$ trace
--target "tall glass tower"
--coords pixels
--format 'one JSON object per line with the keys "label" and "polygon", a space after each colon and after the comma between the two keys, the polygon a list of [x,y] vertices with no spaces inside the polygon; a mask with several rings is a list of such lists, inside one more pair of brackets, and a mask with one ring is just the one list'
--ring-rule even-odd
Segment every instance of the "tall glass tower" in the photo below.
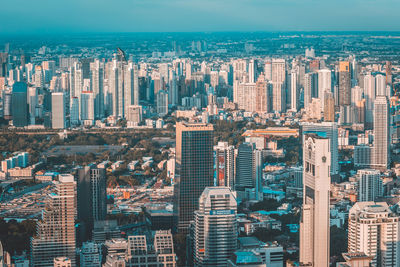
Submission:
{"label": "tall glass tower", "polygon": [[193,218],[194,211],[198,209],[198,199],[206,187],[213,185],[213,125],[204,123],[177,123],[176,128],[176,182],[174,188],[174,215],[177,222],[176,226],[178,231],[186,234],[190,222]]}

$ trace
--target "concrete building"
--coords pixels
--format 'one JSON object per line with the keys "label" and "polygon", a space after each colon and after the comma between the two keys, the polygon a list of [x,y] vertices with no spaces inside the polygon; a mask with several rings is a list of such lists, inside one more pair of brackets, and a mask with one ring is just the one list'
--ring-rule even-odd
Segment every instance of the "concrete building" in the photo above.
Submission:
{"label": "concrete building", "polygon": [[100,246],[94,242],[84,242],[82,245],[80,252],[80,266],[83,267],[101,267],[101,262],[102,258],[101,251],[101,246]]}
{"label": "concrete building", "polygon": [[373,257],[371,266],[394,267],[400,265],[399,224],[400,217],[392,211],[385,202],[358,202],[349,210],[348,243],[348,253],[364,253],[368,256]]}
{"label": "concrete building", "polygon": [[195,211],[194,222],[194,248],[193,250],[194,266],[201,266],[226,267],[228,259],[237,248],[237,204],[235,196],[229,187],[218,187],[207,187],[199,198],[199,209]]}
{"label": "concrete building", "polygon": [[377,198],[383,196],[383,183],[380,176],[380,172],[377,170],[369,169],[366,169],[362,170],[358,170],[358,195],[357,200],[361,202],[368,201],[376,201]]}
{"label": "concrete building", "polygon": [[174,247],[172,235],[171,231],[156,231],[154,237],[154,244],[152,245],[148,244],[147,239],[145,235],[137,235],[128,237],[128,245],[126,257],[126,266],[133,267],[137,267],[141,266],[145,267],[158,266],[165,266],[176,267],[176,255],[174,251]]}
{"label": "concrete building", "polygon": [[141,123],[142,119],[142,106],[138,105],[132,105],[128,107],[128,111],[126,119],[127,119],[127,127],[137,126]]}
{"label": "concrete building", "polygon": [[391,161],[390,156],[390,138],[389,115],[389,105],[388,100],[386,96],[377,96],[374,105],[374,141],[372,159],[372,163],[374,168],[378,168],[387,169],[390,165]]}
{"label": "concrete building", "polygon": [[304,136],[303,153],[303,202],[301,219],[300,224],[300,262],[304,264],[311,264],[311,266],[325,267],[329,267],[330,247],[330,211],[329,207],[330,203],[330,172],[331,162],[330,139],[322,137],[315,134],[307,134]]}
{"label": "concrete building", "polygon": [[76,263],[75,256],[76,241],[75,243],[75,225],[76,203],[76,183],[72,175],[64,174],[66,175],[61,174],[59,177],[59,181],[55,183],[56,192],[49,195],[43,214],[43,218],[37,225],[37,235],[31,239],[31,259],[33,267],[47,267],[52,265],[55,257],[66,257],[70,259],[73,267]]}
{"label": "concrete building", "polygon": [[214,186],[227,186],[233,189],[235,181],[235,152],[234,146],[229,146],[227,142],[219,142],[214,148],[214,159],[216,168],[214,180]]}

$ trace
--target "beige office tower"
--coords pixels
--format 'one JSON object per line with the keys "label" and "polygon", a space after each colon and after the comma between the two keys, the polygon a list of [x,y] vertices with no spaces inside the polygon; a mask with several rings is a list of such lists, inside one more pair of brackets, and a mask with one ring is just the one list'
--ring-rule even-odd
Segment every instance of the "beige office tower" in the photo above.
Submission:
{"label": "beige office tower", "polygon": [[329,205],[331,152],[330,151],[330,140],[326,138],[318,136],[314,134],[307,134],[304,136],[303,159],[303,203],[301,220],[300,225],[300,262],[308,266],[321,267],[329,267],[329,258],[330,226],[329,215],[330,217]]}
{"label": "beige office tower", "polygon": [[267,113],[269,110],[269,103],[268,84],[263,73],[258,78],[256,84],[256,99],[252,100],[256,102],[255,109],[255,111],[259,113]]}
{"label": "beige office tower", "polygon": [[335,120],[335,101],[331,92],[325,92],[324,97],[324,121],[329,122],[334,122]]}
{"label": "beige office tower", "polygon": [[237,248],[237,204],[236,199],[229,187],[207,187],[201,195],[199,201],[199,208],[194,215],[194,248],[193,250],[194,266],[204,266],[223,267],[227,266],[227,261]]}
{"label": "beige office tower", "polygon": [[348,241],[348,253],[357,253],[362,252],[369,256],[373,256],[371,266],[378,267],[391,267],[400,266],[399,224],[400,218],[398,215],[391,211],[386,202],[358,202],[349,210]]}
{"label": "beige office tower", "polygon": [[54,258],[61,257],[66,257],[70,259],[72,266],[76,266],[75,253],[76,246],[75,241],[75,226],[76,204],[76,183],[73,176],[68,174],[66,175],[59,175],[59,181],[55,183],[56,192],[49,195],[43,214],[42,220],[37,225],[37,235],[31,239],[31,259],[33,267],[44,267],[53,266],[54,262]]}

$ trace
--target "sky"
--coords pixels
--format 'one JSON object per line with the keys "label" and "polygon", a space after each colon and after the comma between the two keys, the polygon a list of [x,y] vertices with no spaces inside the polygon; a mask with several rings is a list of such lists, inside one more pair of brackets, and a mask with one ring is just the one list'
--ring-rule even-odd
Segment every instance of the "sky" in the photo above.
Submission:
{"label": "sky", "polygon": [[193,32],[216,31],[400,31],[400,21],[399,16],[400,0],[0,0],[0,34],[90,33],[113,32]]}

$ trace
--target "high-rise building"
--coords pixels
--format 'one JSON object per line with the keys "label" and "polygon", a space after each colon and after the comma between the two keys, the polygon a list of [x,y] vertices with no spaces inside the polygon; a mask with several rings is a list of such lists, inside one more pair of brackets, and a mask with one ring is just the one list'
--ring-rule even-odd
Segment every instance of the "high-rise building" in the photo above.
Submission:
{"label": "high-rise building", "polygon": [[91,83],[92,91],[94,95],[94,112],[95,118],[103,118],[104,116],[104,63],[97,59],[93,61],[95,62],[90,63],[90,71]]}
{"label": "high-rise building", "polygon": [[265,79],[265,77],[262,73],[258,78],[256,84],[255,91],[256,89],[256,97],[253,101],[255,100],[256,104],[255,107],[255,111],[259,113],[265,113],[269,112],[270,106],[269,100],[270,96],[269,91],[269,85]]}
{"label": "high-rise building", "polygon": [[[316,134],[321,137],[325,137],[329,139],[330,143],[331,160],[330,165],[330,173],[335,174],[339,173],[338,152],[338,134],[337,123],[333,122],[311,123],[305,122],[301,124],[303,136],[307,134],[312,133]],[[303,141],[304,143],[304,138]]]}
{"label": "high-rise building", "polygon": [[250,112],[256,112],[257,105],[256,105],[258,100],[260,110],[262,107],[260,106],[264,103],[261,103],[262,99],[257,99],[258,93],[262,93],[257,90],[258,89],[264,90],[262,88],[263,84],[259,83],[259,88],[256,87],[258,86],[254,83],[240,83],[238,86],[237,94],[237,98],[238,108]]}
{"label": "high-rise building", "polygon": [[238,198],[245,199],[249,199],[262,200],[262,152],[256,148],[255,143],[244,142],[238,146],[238,152],[236,160],[236,169],[235,188],[238,192]]}
{"label": "high-rise building", "polygon": [[284,59],[273,59],[272,62],[272,110],[275,111],[280,112],[284,112],[286,109],[286,63]]}
{"label": "high-rise building", "polygon": [[325,92],[324,107],[324,121],[329,122],[334,122],[335,120],[335,101],[331,92]]}
{"label": "high-rise building", "polygon": [[51,94],[52,100],[52,117],[51,115],[52,121],[52,128],[55,129],[62,129],[66,128],[66,111],[65,98],[64,93],[60,92],[55,92]]}
{"label": "high-rise building", "polygon": [[235,157],[234,148],[233,146],[229,146],[227,142],[217,142],[219,143],[214,147],[214,154],[215,152],[214,159],[215,163],[214,164],[216,169],[215,173],[216,177],[213,178],[215,179],[214,186],[227,186],[233,189],[234,187],[234,177]]}
{"label": "high-rise building", "polygon": [[318,98],[318,82],[317,84],[318,78],[317,73],[312,72],[310,73],[306,73],[304,76],[304,108],[306,108],[312,103],[312,99],[314,98]]}
{"label": "high-rise building", "polygon": [[326,92],[331,92],[332,90],[331,74],[331,70],[327,69],[322,69],[318,71],[318,96],[321,100],[322,106],[323,109],[324,107],[324,101]]}
{"label": "high-rise building", "polygon": [[348,243],[348,253],[357,253],[361,252],[373,257],[371,266],[394,267],[400,265],[400,250],[399,225],[400,217],[390,209],[386,202],[358,202],[349,210]]}
{"label": "high-rise building", "polygon": [[375,82],[375,78],[372,74],[368,74],[364,76],[364,97],[366,102],[365,105],[365,110],[366,116],[365,121],[366,119],[367,124],[372,126],[373,121],[373,117],[374,103],[376,97]]}
{"label": "high-rise building", "polygon": [[181,232],[187,232],[190,221],[193,220],[193,212],[198,209],[198,199],[206,187],[213,185],[213,125],[204,123],[191,123],[179,122],[176,126],[176,170],[174,190],[174,215],[177,220],[177,230]]}
{"label": "high-rise building", "polygon": [[298,75],[295,69],[292,69],[292,70],[290,74],[290,109],[293,111],[298,111],[299,107],[299,90],[298,79]]}
{"label": "high-rise building", "polygon": [[84,122],[85,121],[93,122],[95,118],[95,97],[94,92],[90,91],[82,91],[80,98],[80,120]]}
{"label": "high-rise building", "polygon": [[310,266],[329,267],[330,249],[330,185],[331,147],[329,139],[313,134],[307,134],[304,136],[303,153],[303,202],[300,226],[300,262],[304,264],[311,264]]}
{"label": "high-rise building", "polygon": [[84,241],[89,237],[93,229],[94,223],[96,221],[104,220],[106,216],[107,211],[106,200],[106,180],[105,169],[99,168],[92,166],[86,166],[78,169],[78,180],[77,178],[78,186],[77,190],[78,210],[78,218],[84,226],[83,229],[86,235],[82,237]]}
{"label": "high-rise building", "polygon": [[27,126],[29,122],[28,119],[28,114],[27,91],[27,84],[23,82],[16,82],[13,84],[12,93],[11,108],[13,121],[13,125],[17,127],[22,127]]}
{"label": "high-rise building", "polygon": [[168,114],[168,92],[167,92],[163,90],[159,90],[157,93],[156,98],[157,114],[158,112],[159,116],[164,116]]}
{"label": "high-rise building", "polygon": [[381,74],[377,74],[375,77],[376,87],[375,85],[376,91],[376,96],[386,96],[390,97],[390,95],[387,95],[386,86],[386,78],[385,76]]}
{"label": "high-rise building", "polygon": [[380,176],[380,172],[378,170],[370,169],[364,169],[362,170],[358,170],[358,196],[357,200],[361,202],[368,201],[376,201],[379,196],[380,198],[383,194],[383,183]]}
{"label": "high-rise building", "polygon": [[59,257],[66,257],[70,259],[73,267],[76,263],[75,258],[75,225],[76,203],[76,183],[73,175],[61,174],[58,178],[59,181],[55,183],[56,192],[49,195],[45,208],[43,212],[42,219],[37,225],[37,231],[36,236],[31,239],[31,261],[33,267],[45,267],[52,266],[54,258]]}
{"label": "high-rise building", "polygon": [[256,79],[257,79],[256,74],[257,76],[257,61],[253,59],[251,59],[248,66],[248,71],[249,83],[255,83]]}
{"label": "high-rise building", "polygon": [[386,96],[377,96],[374,105],[374,136],[373,155],[372,161],[373,167],[378,168],[388,168],[391,162],[390,157],[390,138],[389,115],[389,105],[388,100]]}
{"label": "high-rise building", "polygon": [[339,62],[339,100],[338,104],[341,106],[342,105],[350,105],[351,103],[351,82],[350,67],[350,63],[347,61],[343,61]]}
{"label": "high-rise building", "polygon": [[237,203],[235,197],[229,187],[207,187],[201,195],[199,201],[199,209],[195,211],[194,220],[194,247],[193,251],[194,255],[194,266],[209,266],[218,267],[227,266],[227,260],[237,248]]}

